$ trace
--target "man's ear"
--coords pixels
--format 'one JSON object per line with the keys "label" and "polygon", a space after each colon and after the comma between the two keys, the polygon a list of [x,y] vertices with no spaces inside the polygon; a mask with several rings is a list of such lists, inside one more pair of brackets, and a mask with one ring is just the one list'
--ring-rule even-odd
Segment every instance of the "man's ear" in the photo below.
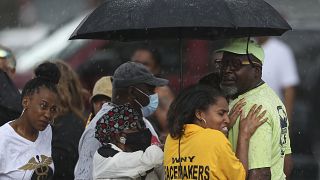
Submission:
{"label": "man's ear", "polygon": [[254,69],[255,78],[261,78],[262,76],[262,67],[258,66],[257,65]]}
{"label": "man's ear", "polygon": [[130,97],[135,98],[136,96],[136,92],[134,87],[132,86],[131,85],[128,89],[128,93]]}
{"label": "man's ear", "polygon": [[15,74],[16,70],[17,69],[13,68],[9,70],[12,72],[10,73]]}

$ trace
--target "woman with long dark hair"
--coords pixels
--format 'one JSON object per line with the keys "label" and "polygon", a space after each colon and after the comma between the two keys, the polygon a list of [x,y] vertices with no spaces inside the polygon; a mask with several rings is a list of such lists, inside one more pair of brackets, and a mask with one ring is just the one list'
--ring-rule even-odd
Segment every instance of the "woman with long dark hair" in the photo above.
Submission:
{"label": "woman with long dark hair", "polygon": [[61,77],[57,86],[58,90],[58,98],[60,102],[60,107],[58,115],[52,127],[53,132],[52,143],[52,156],[55,166],[55,171],[53,179],[57,180],[64,179],[74,179],[74,169],[79,156],[78,153],[78,146],[80,138],[84,130],[85,126],[85,116],[83,115],[84,107],[84,103],[82,91],[82,87],[79,79],[75,71],[67,64],[61,61],[54,62],[60,70]]}
{"label": "woman with long dark hair", "polygon": [[23,111],[20,117],[7,123],[0,127],[0,180],[22,179],[42,179],[44,180],[51,179],[53,175],[53,163],[51,155],[51,145],[52,131],[49,123],[53,122],[57,112],[58,107],[57,92],[56,84],[58,83],[60,77],[60,73],[56,65],[49,63],[43,63],[35,69],[35,78],[27,82],[22,92],[22,101]]}
{"label": "woman with long dark hair", "polygon": [[247,166],[248,144],[250,138],[258,127],[267,120],[261,120],[266,112],[260,113],[262,107],[253,106],[246,117],[241,116],[241,120],[237,151],[236,154],[232,151],[230,144],[223,132],[227,129],[230,123],[228,115],[228,103],[225,97],[220,91],[204,85],[196,85],[181,92],[171,105],[168,114],[168,122],[170,135],[168,137],[165,144],[164,153],[165,179],[226,179],[230,180],[234,179],[238,180],[245,179]]}

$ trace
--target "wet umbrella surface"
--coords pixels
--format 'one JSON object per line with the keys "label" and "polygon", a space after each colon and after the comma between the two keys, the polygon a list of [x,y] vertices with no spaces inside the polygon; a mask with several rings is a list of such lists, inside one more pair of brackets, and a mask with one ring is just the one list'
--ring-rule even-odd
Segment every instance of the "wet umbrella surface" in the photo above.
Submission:
{"label": "wet umbrella surface", "polygon": [[289,25],[272,6],[262,0],[108,0],[96,9],[82,21],[70,37],[70,39],[101,39],[123,41],[150,40],[161,39],[176,39],[180,41],[180,50],[179,54],[180,66],[180,90],[183,86],[182,39],[206,39],[210,40],[227,38],[259,36],[276,36],[281,35],[286,31],[292,29]]}
{"label": "wet umbrella surface", "polygon": [[272,6],[262,0],[108,0],[100,6],[84,19],[69,39],[103,39],[125,41],[152,39],[179,39],[183,38],[200,39],[217,39],[235,37],[257,36],[280,35],[291,28],[287,23]]}

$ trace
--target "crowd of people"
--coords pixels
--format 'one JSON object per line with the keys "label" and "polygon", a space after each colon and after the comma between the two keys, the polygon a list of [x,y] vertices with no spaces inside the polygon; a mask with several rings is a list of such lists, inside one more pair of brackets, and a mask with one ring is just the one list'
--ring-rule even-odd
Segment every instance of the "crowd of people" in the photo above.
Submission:
{"label": "crowd of people", "polygon": [[[184,89],[175,96],[168,85],[168,81],[161,76],[161,57],[155,48],[147,46],[137,48],[133,54],[131,60],[120,65],[111,76],[103,76],[96,82],[89,99],[90,105],[89,116],[85,115],[83,88],[77,75],[68,64],[61,61],[47,62],[40,64],[34,71],[34,78],[28,81],[20,94],[9,77],[14,70],[15,60],[11,51],[0,46],[0,67],[2,87],[7,88],[10,96],[1,92],[0,111],[0,149],[0,179],[60,179],[90,180],[95,179],[183,179],[212,179],[249,180],[266,179],[279,180],[290,179],[292,165],[288,117],[285,106],[277,94],[263,81],[262,74],[265,61],[265,52],[255,41],[244,39],[233,39],[215,52],[217,60],[213,62],[215,69],[193,85]],[[10,104],[4,97],[11,97]]]}

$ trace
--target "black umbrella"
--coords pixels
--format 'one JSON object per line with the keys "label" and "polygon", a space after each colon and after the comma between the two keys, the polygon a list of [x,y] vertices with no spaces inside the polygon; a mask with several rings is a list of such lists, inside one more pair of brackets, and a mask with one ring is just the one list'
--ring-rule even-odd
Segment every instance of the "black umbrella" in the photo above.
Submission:
{"label": "black umbrella", "polygon": [[291,28],[275,9],[263,0],[107,0],[84,19],[71,36],[70,39],[102,39],[126,41],[148,39],[162,39],[166,38],[175,39],[187,38],[200,39],[213,39],[249,36],[269,36],[280,35]]}
{"label": "black umbrella", "polygon": [[70,39],[100,39],[124,41],[160,39],[176,39],[180,40],[180,76],[181,82],[180,86],[182,87],[183,78],[182,47],[181,39],[207,39],[211,40],[224,38],[258,36],[276,36],[281,35],[286,31],[292,29],[275,9],[263,0],[107,0],[84,19],[70,37]]}

